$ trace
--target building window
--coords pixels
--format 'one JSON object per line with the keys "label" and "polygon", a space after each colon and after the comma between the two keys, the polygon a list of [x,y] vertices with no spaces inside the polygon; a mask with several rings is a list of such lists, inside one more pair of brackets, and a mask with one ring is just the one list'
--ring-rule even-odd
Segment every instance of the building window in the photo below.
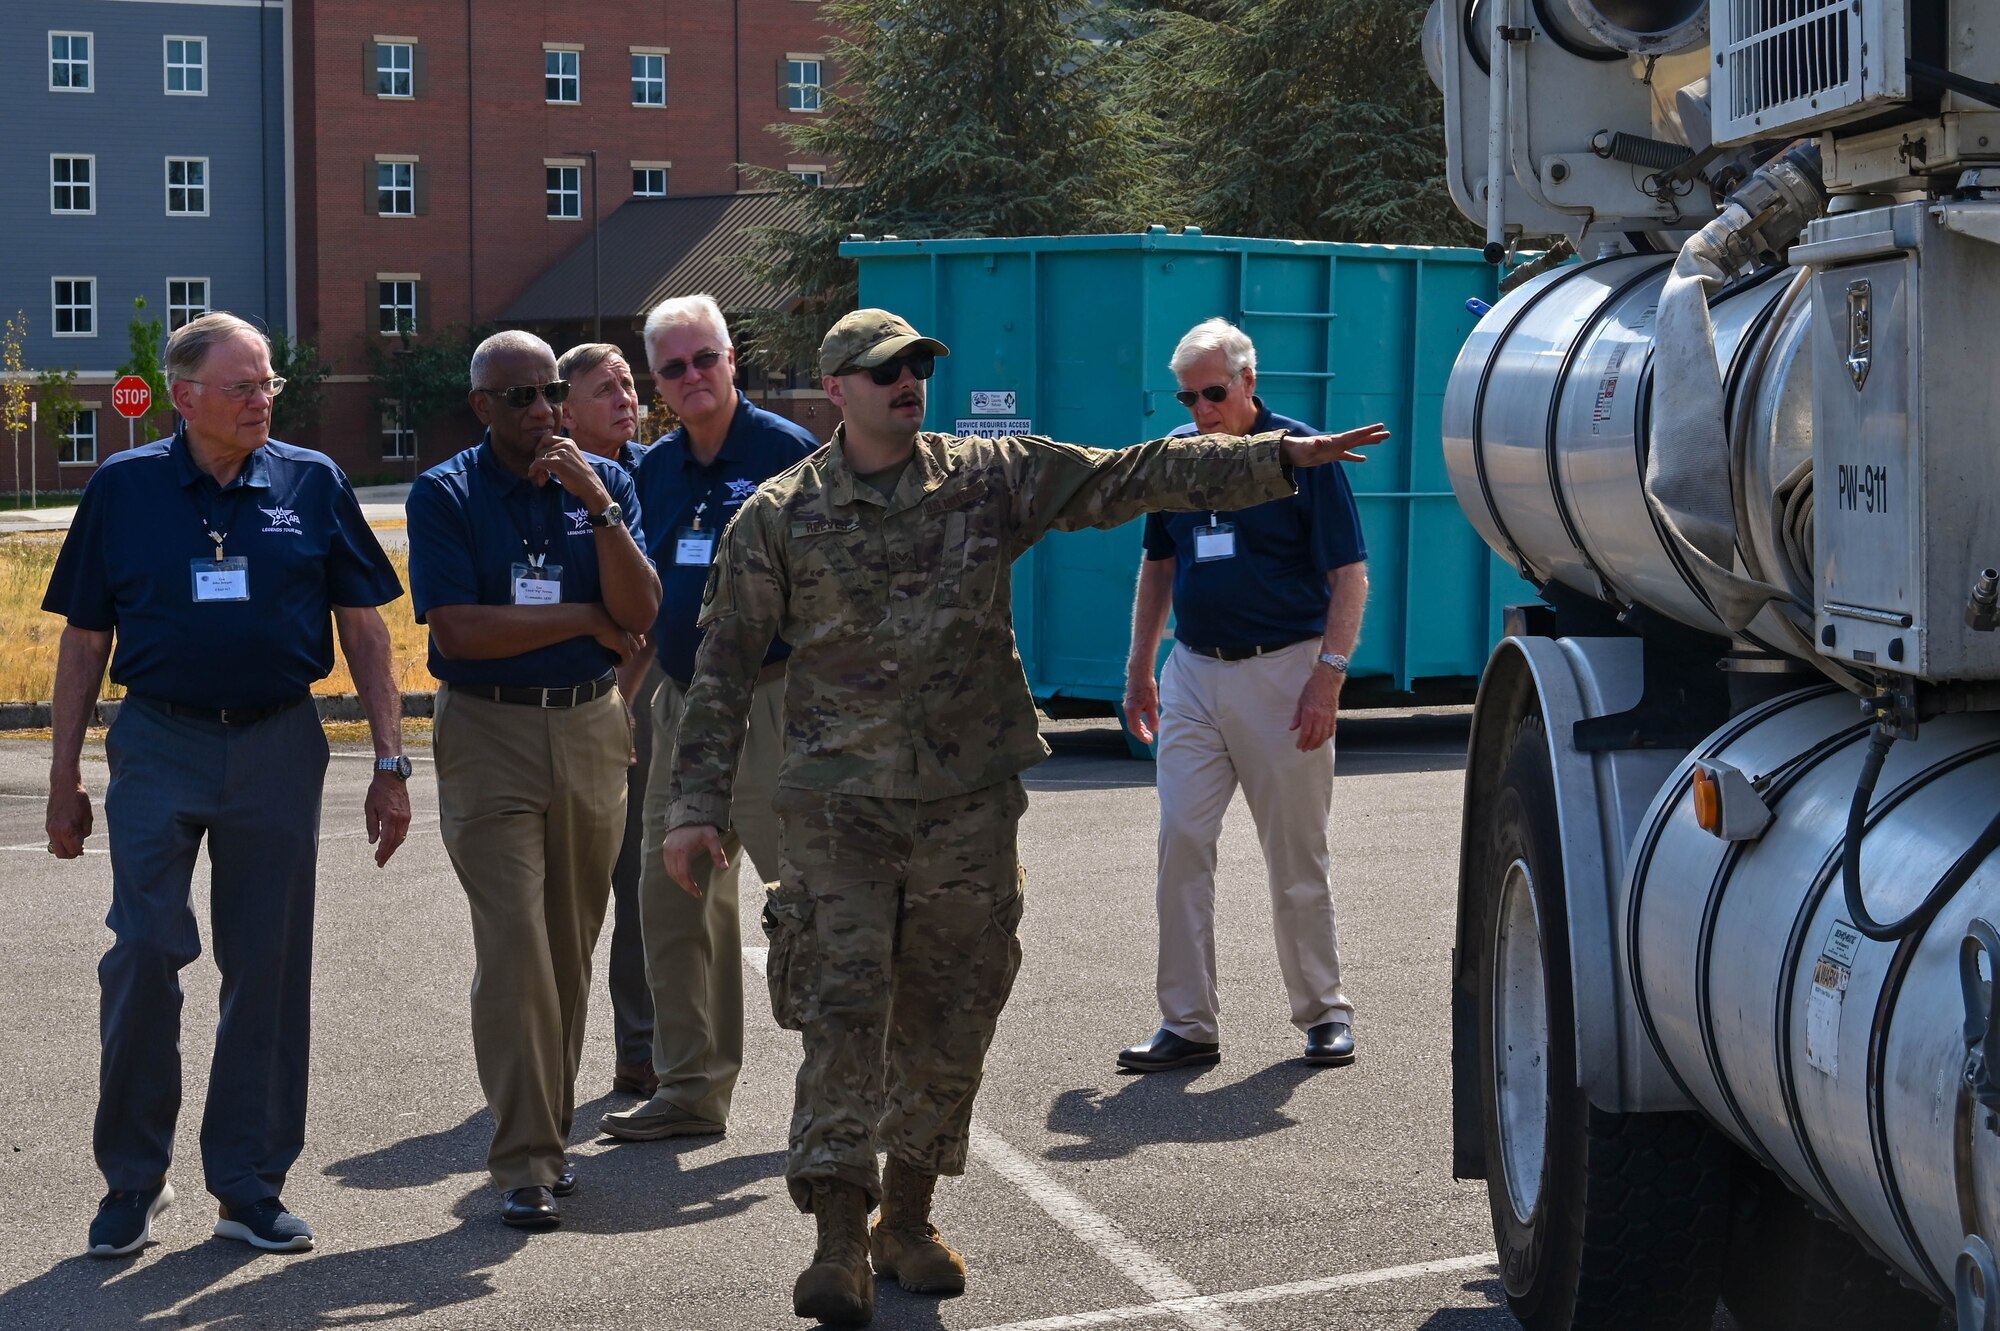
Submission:
{"label": "building window", "polygon": [[632,173],[633,183],[632,192],[635,197],[665,197],[668,192],[668,170],[664,167],[639,167],[635,166]]}
{"label": "building window", "polygon": [[550,165],[546,169],[547,216],[552,219],[579,219],[581,215],[581,165]]}
{"label": "building window", "polygon": [[95,317],[95,279],[87,277],[57,277],[52,279],[52,326],[55,337],[92,337],[96,336]]}
{"label": "building window", "polygon": [[94,214],[94,156],[51,156],[51,211],[56,213]]}
{"label": "building window", "polygon": [[631,55],[632,103],[636,106],[664,106],[666,102],[665,54],[661,53],[644,53],[636,52]]}
{"label": "building window", "polygon": [[376,166],[377,182],[377,212],[387,216],[415,216],[414,162],[378,162]]}
{"label": "building window", "polygon": [[410,98],[414,96],[414,47],[406,43],[382,43],[377,45],[376,88],[377,96],[391,98]]}
{"label": "building window", "polygon": [[785,108],[797,112],[816,112],[821,111],[822,63],[819,59],[788,57],[786,63]]}
{"label": "building window", "polygon": [[57,438],[57,460],[60,465],[93,465],[97,460],[97,442],[98,410],[88,407],[79,410],[68,432]]}
{"label": "building window", "polygon": [[789,166],[787,172],[806,184],[816,188],[824,185],[824,168],[819,166]]}
{"label": "building window", "polygon": [[417,436],[415,428],[405,428],[402,423],[399,404],[392,400],[385,402],[381,419],[382,457],[386,460],[409,460],[416,458]]}
{"label": "building window", "polygon": [[549,103],[571,104],[580,103],[580,51],[547,49],[545,53],[545,100]]}
{"label": "building window", "polygon": [[83,32],[49,32],[50,90],[88,92],[93,90],[92,34]]}
{"label": "building window", "polygon": [[400,331],[417,332],[417,281],[412,279],[378,280],[378,327],[380,332],[392,336]]}
{"label": "building window", "polygon": [[172,215],[204,216],[208,214],[207,175],[208,158],[167,158],[166,163],[167,201],[167,214]]}
{"label": "building window", "polygon": [[209,312],[209,280],[205,278],[170,278],[168,282],[168,332],[175,331],[193,319]]}
{"label": "building window", "polygon": [[206,61],[206,39],[202,37],[165,37],[165,90],[170,95],[206,95],[205,65]]}

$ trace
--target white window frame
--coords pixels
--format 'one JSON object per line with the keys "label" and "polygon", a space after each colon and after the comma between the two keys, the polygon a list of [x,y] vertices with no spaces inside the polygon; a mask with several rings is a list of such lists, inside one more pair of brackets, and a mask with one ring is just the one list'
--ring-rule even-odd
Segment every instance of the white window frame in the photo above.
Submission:
{"label": "white window frame", "polygon": [[[209,157],[184,157],[170,156],[165,159],[164,173],[166,182],[165,206],[167,215],[175,217],[206,217],[210,215],[210,208],[212,183]],[[175,163],[200,163],[202,181],[198,187],[184,181],[177,186],[172,180]],[[202,207],[198,209],[174,209],[172,196],[177,188],[184,191],[200,189]]]}
{"label": "white window frame", "polygon": [[788,164],[786,169],[789,174],[806,181],[815,187],[824,187],[825,183],[826,167],[822,164]]}
{"label": "white window frame", "polygon": [[[581,105],[581,62],[582,46],[544,44],[545,62],[544,80],[545,104],[554,105]],[[569,97],[548,97],[550,79],[557,83],[557,91],[561,91],[561,86],[564,81],[570,82],[574,95]],[[566,74],[559,68],[564,62],[559,58],[567,56],[570,69]],[[558,57],[552,62],[558,67],[556,72],[550,73],[551,57]]]}
{"label": "white window frame", "polygon": [[[418,159],[411,157],[397,157],[377,156],[375,163],[377,170],[377,215],[392,217],[413,217],[417,216],[415,204],[416,195],[415,174]],[[384,167],[392,168],[391,180],[395,180],[393,168],[403,168],[407,175],[405,183],[399,185],[392,183],[385,192],[381,182],[381,174]],[[393,198],[399,194],[407,194],[408,209],[393,209],[380,207],[384,192]]]}
{"label": "white window frame", "polygon": [[644,173],[659,172],[661,176],[661,188],[657,193],[640,191],[634,181],[633,198],[650,198],[667,197],[667,191],[670,185],[671,161],[633,161],[630,165],[635,176]]}
{"label": "white window frame", "polygon": [[[418,333],[417,316],[418,285],[421,281],[420,275],[404,273],[378,273],[376,277],[377,287],[377,329],[381,336],[394,337],[398,335],[397,321],[393,314],[388,328],[382,328],[382,316],[384,312],[407,313],[410,321],[409,331],[413,334]],[[408,287],[408,304],[398,298],[404,293],[399,290],[390,292],[390,298],[385,304],[380,288],[384,286]]]}
{"label": "white window frame", "polygon": [[[635,70],[632,76],[632,105],[636,107],[663,108],[667,105],[667,57],[670,53],[669,48],[633,47],[630,51],[630,57],[635,64],[641,60],[658,62],[658,75],[656,80],[651,74],[642,75]],[[653,83],[657,83],[658,100],[641,100],[642,84],[646,86],[644,91],[650,91]]]}
{"label": "white window frame", "polygon": [[[174,323],[176,309],[188,310],[187,318],[182,320],[182,324],[213,310],[211,279],[205,276],[199,277],[190,276],[166,278],[166,327],[169,334],[182,325]],[[174,299],[174,288],[177,283],[191,283],[200,282],[202,298],[199,307],[185,301],[177,305]]]}
{"label": "white window frame", "polygon": [[[93,402],[82,402],[69,432],[56,438],[57,462],[58,467],[97,466],[99,434],[100,404]],[[78,456],[78,445],[86,440],[80,428],[87,418],[90,426],[87,438],[88,456]],[[70,454],[69,458],[63,455],[66,447]]]}
{"label": "white window frame", "polygon": [[[50,30],[47,35],[48,82],[50,91],[69,93],[93,93],[95,89],[94,66],[96,49],[93,31]],[[71,55],[66,55],[62,62],[72,68],[79,63],[83,66],[85,82],[83,86],[57,84],[55,74],[57,60],[54,40],[59,37],[68,38],[83,38],[87,44],[85,57],[80,63]]]}
{"label": "white window frame", "polygon": [[409,461],[415,459],[418,442],[418,432],[414,427],[403,429],[400,422],[400,404],[395,400],[385,400],[382,405],[380,436],[382,440],[381,460],[386,461]]}
{"label": "white window frame", "polygon": [[[545,213],[548,220],[581,221],[583,216],[582,205],[582,182],[583,162],[546,158],[545,163]],[[574,199],[575,212],[552,211],[564,199]],[[547,175],[554,172],[564,173],[558,182],[550,182]]]}
{"label": "white window frame", "polygon": [[[415,42],[377,40],[376,75],[376,97],[386,100],[413,100],[415,96]],[[392,63],[385,65],[393,51],[403,51],[408,59],[400,70]],[[405,79],[409,92],[397,92],[393,90],[398,75]],[[386,72],[390,77],[390,92],[381,92],[381,79]]]}
{"label": "white window frame", "polygon": [[[207,40],[205,36],[181,34],[165,34],[163,38],[163,87],[166,95],[207,97],[208,93],[207,68]],[[185,59],[178,65],[172,61],[172,46],[173,42],[192,43],[198,49],[198,60],[191,65]],[[176,70],[196,72],[201,85],[199,89],[172,88],[172,76]]]}
{"label": "white window frame", "polygon": [[[97,314],[98,282],[94,275],[51,275],[51,336],[57,338],[96,338],[99,325]],[[57,302],[57,283],[89,283],[89,301],[87,305],[69,304],[65,306]],[[88,332],[71,331],[65,332],[58,330],[59,321],[56,315],[58,310],[70,310],[72,314],[79,309],[87,311],[90,327]]]}
{"label": "white window frame", "polygon": [[[49,204],[51,214],[61,216],[81,216],[94,215],[96,211],[97,187],[94,154],[62,153],[50,153],[50,187]],[[75,190],[77,181],[58,182],[56,178],[56,164],[60,161],[82,161],[87,163],[88,180],[82,184],[88,192],[89,206],[85,208],[63,208],[57,206],[57,189],[61,187]]]}
{"label": "white window frame", "polygon": [[[825,56],[816,54],[787,53],[786,57],[787,64],[787,111],[795,113],[816,114],[822,111],[824,100],[824,78]],[[804,81],[809,66],[811,82]]]}

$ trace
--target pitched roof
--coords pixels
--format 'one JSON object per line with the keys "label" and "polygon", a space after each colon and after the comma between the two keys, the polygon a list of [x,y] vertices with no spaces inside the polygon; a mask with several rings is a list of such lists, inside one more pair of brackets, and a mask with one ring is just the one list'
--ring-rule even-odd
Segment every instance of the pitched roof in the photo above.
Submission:
{"label": "pitched roof", "polygon": [[[727,315],[784,308],[794,297],[757,280],[742,256],[755,248],[747,229],[760,226],[796,227],[802,220],[796,199],[784,192],[764,191],[735,194],[630,199],[601,220],[601,293],[606,317],[640,317],[667,297],[703,292],[712,295]],[[546,270],[499,315],[501,322],[541,322],[587,320],[593,315],[592,240],[588,234]]]}

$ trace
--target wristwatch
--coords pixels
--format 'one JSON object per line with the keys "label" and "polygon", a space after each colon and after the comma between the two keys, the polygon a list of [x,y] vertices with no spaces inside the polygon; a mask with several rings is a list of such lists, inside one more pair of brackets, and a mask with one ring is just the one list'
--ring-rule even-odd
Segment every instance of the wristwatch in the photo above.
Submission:
{"label": "wristwatch", "polygon": [[590,526],[597,528],[609,528],[621,522],[623,517],[622,506],[613,500],[600,512],[589,517]]}
{"label": "wristwatch", "polygon": [[407,757],[400,754],[392,757],[378,758],[375,763],[375,771],[392,775],[403,781],[409,781],[413,771],[412,765]]}
{"label": "wristwatch", "polygon": [[1338,653],[1322,652],[1317,655],[1317,662],[1330,666],[1337,673],[1344,674],[1348,671],[1350,662],[1348,656]]}

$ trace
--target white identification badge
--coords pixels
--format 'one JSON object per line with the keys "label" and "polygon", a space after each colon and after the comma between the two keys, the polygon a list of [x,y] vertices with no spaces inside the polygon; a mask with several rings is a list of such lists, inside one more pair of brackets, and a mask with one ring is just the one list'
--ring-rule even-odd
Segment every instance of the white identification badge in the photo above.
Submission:
{"label": "white identification badge", "polygon": [[533,565],[517,563],[511,567],[514,592],[513,605],[552,605],[561,603],[561,565]]}
{"label": "white identification badge", "polygon": [[1196,563],[1202,563],[1233,558],[1236,552],[1234,525],[1212,522],[1207,526],[1194,529]]}
{"label": "white identification badge", "polygon": [[714,530],[705,531],[698,528],[680,528],[677,534],[674,563],[678,566],[708,566],[713,563],[717,534]]}
{"label": "white identification badge", "polygon": [[249,601],[247,559],[241,556],[215,559],[192,559],[191,566],[193,600],[197,602]]}

